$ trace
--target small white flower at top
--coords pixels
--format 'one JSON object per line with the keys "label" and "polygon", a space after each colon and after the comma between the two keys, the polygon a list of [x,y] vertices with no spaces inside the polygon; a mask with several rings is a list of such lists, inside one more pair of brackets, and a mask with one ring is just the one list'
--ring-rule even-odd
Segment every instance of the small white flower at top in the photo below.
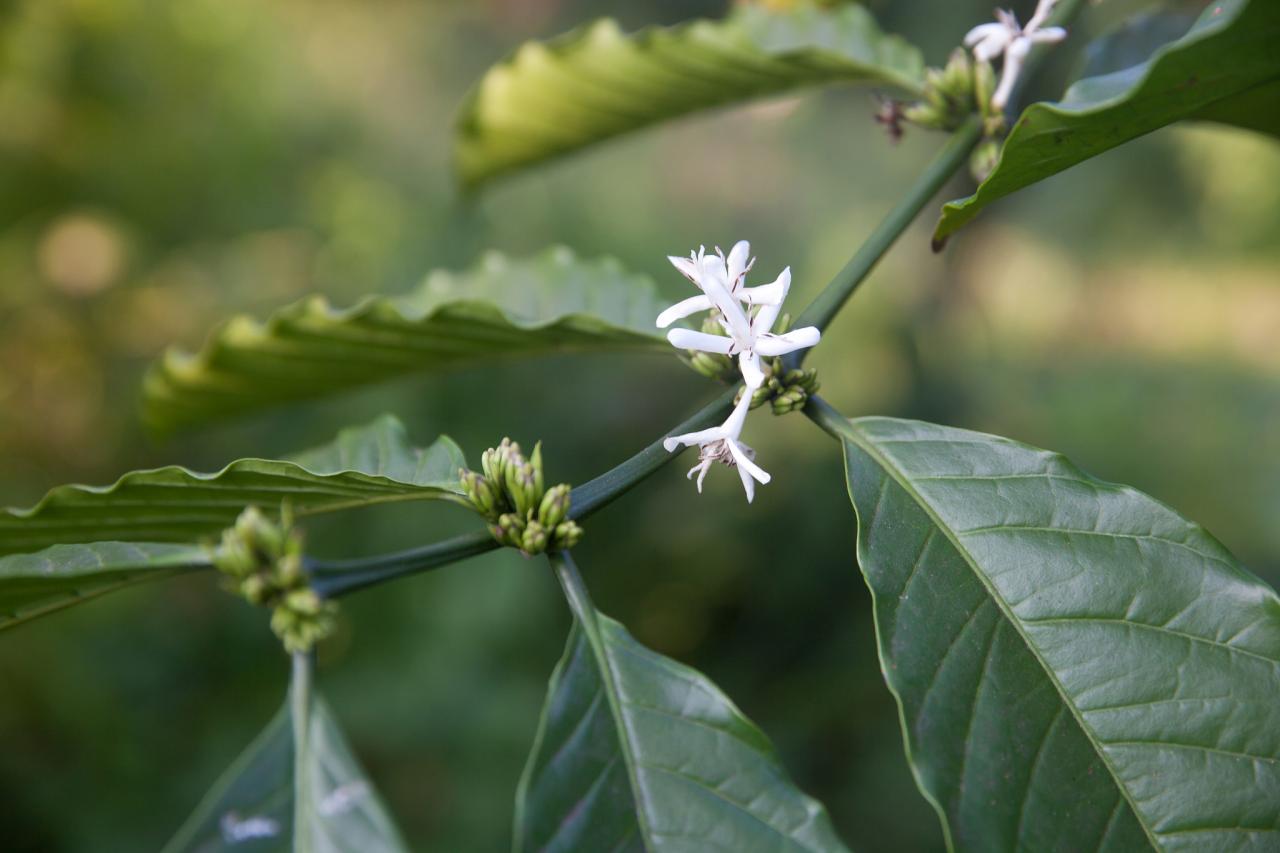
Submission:
{"label": "small white flower at top", "polygon": [[699,464],[689,471],[690,478],[697,471],[699,492],[709,467],[717,461],[738,469],[749,501],[754,497],[754,482],[769,483],[770,475],[754,463],[754,452],[739,440],[753,393],[766,381],[760,358],[778,356],[815,345],[821,339],[819,329],[811,326],[777,335],[771,331],[790,288],[790,267],[785,268],[773,283],[756,287],[745,287],[745,278],[754,263],[747,241],[737,242],[727,256],[717,248],[716,255],[707,255],[703,247],[688,258],[670,257],[671,263],[703,292],[663,311],[656,320],[661,329],[678,319],[704,311],[714,311],[725,336],[684,329],[672,329],[667,338],[677,348],[736,356],[747,387],[730,417],[719,427],[664,439],[664,446],[670,452],[681,446],[700,446]]}
{"label": "small white flower at top", "polygon": [[964,37],[964,44],[970,47],[975,58],[981,62],[988,62],[1003,53],[1004,59],[999,83],[992,97],[991,106],[997,110],[1003,110],[1007,104],[1028,53],[1035,44],[1060,42],[1067,37],[1065,28],[1042,26],[1059,0],[1040,0],[1035,13],[1025,26],[1021,26],[1012,12],[1000,9],[995,10],[997,22],[976,26]]}

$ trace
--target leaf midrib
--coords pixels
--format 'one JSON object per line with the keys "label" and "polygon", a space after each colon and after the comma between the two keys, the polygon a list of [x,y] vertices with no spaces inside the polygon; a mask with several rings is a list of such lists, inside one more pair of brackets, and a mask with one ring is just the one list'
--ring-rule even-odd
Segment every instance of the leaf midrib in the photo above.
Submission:
{"label": "leaf midrib", "polygon": [[854,444],[871,458],[920,508],[948,540],[999,609],[1002,616],[1011,626],[1053,686],[1107,770],[1111,780],[1127,803],[1153,850],[1161,849],[1154,832],[1147,824],[1127,788],[1120,780],[1119,774],[1096,734],[1087,724],[1082,713],[1069,698],[1062,684],[1028,636],[1008,604],[993,587],[949,526],[944,523],[932,505],[909,481],[898,475],[897,468],[889,463],[889,458],[864,438],[851,421],[846,421],[839,430],[844,438]]}

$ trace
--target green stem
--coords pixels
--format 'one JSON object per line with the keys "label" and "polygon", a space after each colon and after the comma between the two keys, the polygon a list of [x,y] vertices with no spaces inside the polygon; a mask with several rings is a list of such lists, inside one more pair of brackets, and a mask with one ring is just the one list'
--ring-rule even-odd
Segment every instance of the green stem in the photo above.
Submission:
{"label": "green stem", "polygon": [[847,419],[817,394],[810,395],[803,411],[806,416],[830,435],[838,440],[842,439],[842,431],[847,425]]}
{"label": "green stem", "polygon": [[310,823],[307,817],[306,805],[310,800],[309,787],[312,781],[309,765],[309,745],[312,693],[313,658],[309,652],[293,654],[290,693],[291,718],[294,746],[294,800],[293,817],[295,850],[312,850],[312,841],[310,837]]}
{"label": "green stem", "polygon": [[[975,115],[966,120],[911,187],[904,198],[893,208],[846,264],[791,325],[796,328],[813,325],[825,329],[854,292],[898,238],[950,178],[965,165],[971,152],[981,137],[982,125],[981,118]],[[789,367],[798,366],[808,353],[802,350],[788,357]]]}
{"label": "green stem", "polygon": [[[313,588],[324,598],[331,598],[397,578],[436,568],[498,548],[498,544],[487,531],[477,531],[429,545],[371,558],[336,561],[309,560],[307,566]],[[599,510],[658,470],[677,455],[666,450],[659,439],[619,465],[573,490],[569,516],[580,520]],[[708,427],[723,419],[731,409],[736,389],[727,391],[670,431],[668,435],[694,431]]]}
{"label": "green stem", "polygon": [[598,636],[598,624],[595,618],[596,612],[584,581],[569,552],[565,551],[547,555],[561,585],[571,610],[593,642]]}

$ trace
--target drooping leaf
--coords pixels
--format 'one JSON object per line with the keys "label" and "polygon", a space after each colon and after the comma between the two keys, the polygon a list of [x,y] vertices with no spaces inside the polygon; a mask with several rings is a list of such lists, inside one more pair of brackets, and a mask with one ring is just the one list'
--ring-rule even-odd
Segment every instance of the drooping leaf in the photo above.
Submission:
{"label": "drooping leaf", "polygon": [[412,448],[400,421],[385,415],[367,426],[343,431],[333,444],[301,455],[296,461],[241,459],[213,474],[200,474],[175,466],[127,473],[110,487],[71,485],[54,488],[33,508],[0,510],[0,555],[36,551],[54,544],[114,541],[151,542],[195,542],[228,527],[248,504],[272,514],[288,499],[298,517],[390,501],[431,499],[464,500],[456,475],[466,460],[454,441],[444,436],[425,449]]}
{"label": "drooping leaf", "polygon": [[[227,851],[335,853],[388,853],[407,850],[383,803],[355,759],[326,703],[317,695],[310,700],[302,761],[298,761],[296,730],[293,717],[299,712],[286,705],[216,784],[164,850],[168,853],[213,853]],[[298,769],[307,774],[304,784],[298,785]],[[296,816],[306,823],[300,834]],[[305,799],[300,804],[297,797],[299,791]]]}
{"label": "drooping leaf", "polygon": [[844,81],[869,81],[916,93],[922,85],[924,63],[919,51],[896,36],[885,36],[865,8],[849,3],[825,9],[802,1],[789,10],[770,10],[758,5],[742,5],[722,20],[699,20],[671,27],[653,27],[625,35],[613,19],[601,20],[546,43],[526,42],[510,59],[490,69],[465,103],[458,121],[455,162],[463,180],[471,184],[690,112],[817,84]]}
{"label": "drooping leaf", "polygon": [[639,645],[621,625],[595,610],[571,562],[557,565],[576,619],[564,655],[553,674],[537,738],[517,794],[515,851],[695,851],[844,851],[822,806],[798,790],[785,773],[769,741],[706,676]]}
{"label": "drooping leaf", "polygon": [[593,349],[670,349],[653,324],[657,313],[665,306],[648,277],[626,273],[614,259],[580,260],[565,248],[554,248],[522,261],[491,253],[466,273],[433,272],[413,293],[399,297],[370,297],[347,309],[333,308],[324,297],[314,296],[280,309],[264,323],[239,315],[220,327],[197,355],[171,349],[151,370],[144,384],[144,417],[155,429],[168,430],[303,399],[309,399],[419,371],[439,370],[492,357]]}
{"label": "drooping leaf", "polygon": [[56,545],[34,554],[16,554],[0,557],[0,630],[136,583],[210,565],[209,557],[203,548],[185,545],[143,543],[98,542],[84,545]]}
{"label": "drooping leaf", "polygon": [[887,683],[899,702],[912,770],[958,849],[1168,850],[1259,850],[1280,847],[1280,599],[1201,528],[1137,490],[1096,480],[1057,455],[993,436],[909,421],[867,417],[842,424],[849,488],[858,518],[858,559],[874,597],[879,649]]}
{"label": "drooping leaf", "polygon": [[935,241],[945,240],[991,202],[1140,136],[1183,119],[1211,120],[1280,135],[1280,4],[1270,0],[1214,0],[1187,34],[1157,51],[1148,62],[1106,75],[1080,80],[1070,88],[1060,103],[1033,103],[1023,113],[1004,144],[999,164],[972,196],[946,204],[935,232]]}

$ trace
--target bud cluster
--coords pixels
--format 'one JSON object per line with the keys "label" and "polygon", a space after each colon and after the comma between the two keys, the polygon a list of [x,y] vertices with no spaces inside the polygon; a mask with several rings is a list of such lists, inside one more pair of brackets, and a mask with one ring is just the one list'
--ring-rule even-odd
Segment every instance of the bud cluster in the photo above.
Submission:
{"label": "bud cluster", "polygon": [[245,508],[232,527],[225,530],[214,554],[213,565],[227,577],[229,589],[253,604],[273,608],[271,627],[290,653],[309,651],[318,640],[332,632],[337,608],[335,603],[322,600],[309,586],[303,567],[302,537],[292,526],[292,520],[286,504],[279,524],[272,522],[255,507]]}
{"label": "bud cluster", "polygon": [[[981,110],[985,114],[996,84],[995,74],[989,62],[973,60],[964,48],[958,48],[952,52],[944,69],[930,68],[925,71],[924,99],[905,108],[901,113],[906,120],[921,126],[945,130],[954,130],[971,114]],[[989,128],[988,133],[995,133],[999,128]]]}
{"label": "bud cluster", "polygon": [[[819,389],[816,370],[812,368],[786,370],[779,356],[762,362],[765,379],[764,383],[753,392],[750,408],[754,409],[770,401],[774,415],[783,415],[803,408],[809,397]],[[744,387],[736,400],[740,400]]]}
{"label": "bud cluster", "polygon": [[518,444],[505,437],[498,447],[486,450],[482,457],[482,473],[461,469],[460,476],[464,491],[473,507],[489,522],[489,530],[500,544],[516,548],[527,556],[574,547],[583,535],[583,529],[568,517],[571,490],[567,483],[545,488],[540,441],[528,459],[524,457]]}

